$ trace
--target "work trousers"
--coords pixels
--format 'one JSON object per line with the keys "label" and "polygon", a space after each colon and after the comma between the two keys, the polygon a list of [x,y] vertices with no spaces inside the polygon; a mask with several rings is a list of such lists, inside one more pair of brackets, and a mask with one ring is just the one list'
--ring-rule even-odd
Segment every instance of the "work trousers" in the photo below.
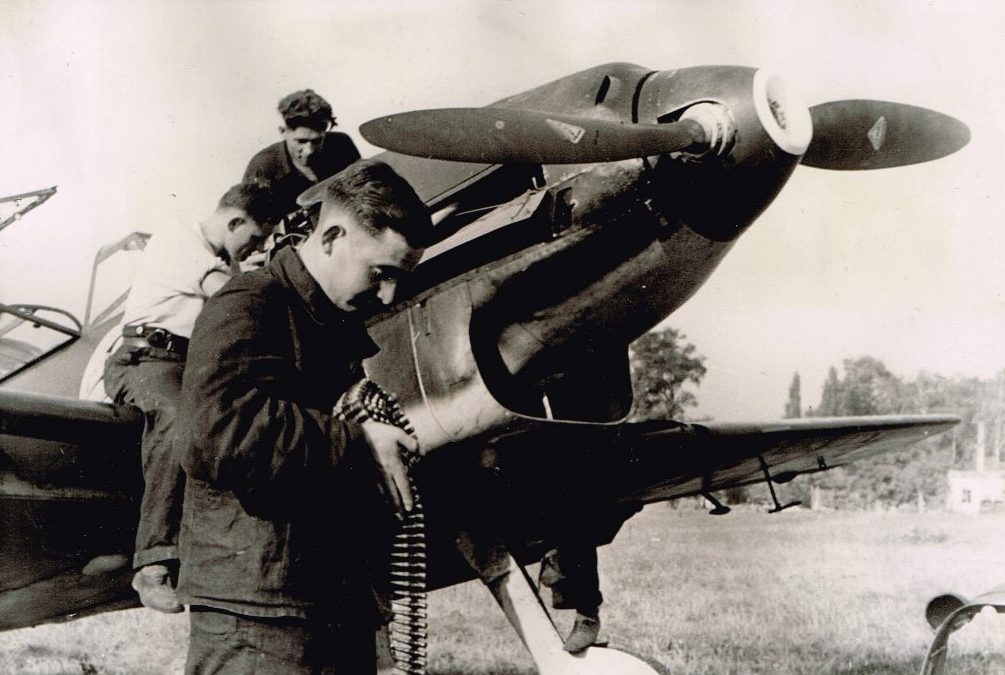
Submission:
{"label": "work trousers", "polygon": [[185,675],[374,675],[376,671],[375,629],[372,622],[360,616],[350,617],[348,621],[299,619],[291,617],[265,618],[242,615],[194,604],[190,609],[190,638]]}
{"label": "work trousers", "polygon": [[593,614],[603,601],[600,585],[596,546],[585,537],[581,540],[568,540],[562,543],[560,547],[549,552],[542,561],[540,581],[552,589],[552,606],[557,609],[574,609],[585,614]]}
{"label": "work trousers", "polygon": [[145,485],[141,504],[133,565],[138,568],[155,563],[166,563],[177,559],[177,545],[184,491],[185,478],[173,440],[177,406],[179,400],[184,361],[180,355],[157,349],[132,349],[121,346],[106,360],[104,374],[105,391],[115,403],[137,406],[144,414],[144,428],[141,446],[141,465]]}

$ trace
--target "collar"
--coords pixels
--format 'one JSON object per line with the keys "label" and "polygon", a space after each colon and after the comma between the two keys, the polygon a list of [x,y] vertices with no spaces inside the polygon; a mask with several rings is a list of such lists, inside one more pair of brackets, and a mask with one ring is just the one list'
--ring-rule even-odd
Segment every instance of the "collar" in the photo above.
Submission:
{"label": "collar", "polygon": [[281,278],[295,292],[314,321],[322,325],[334,322],[346,322],[350,318],[348,314],[338,309],[327,296],[313,277],[306,268],[294,247],[288,246],[276,254],[271,265]]}
{"label": "collar", "polygon": [[[281,153],[284,170],[286,174],[293,174],[307,180],[311,180],[298,169],[293,160],[284,138],[279,143],[281,147]],[[312,156],[311,161],[308,162],[312,169],[317,174],[318,170],[314,164],[320,164],[324,151],[324,144],[328,142],[329,138],[329,134],[325,133],[324,140],[321,149]]]}
{"label": "collar", "polygon": [[210,242],[205,233],[202,226],[204,221],[196,221],[191,227],[193,233],[205,250],[213,256],[228,265],[228,267],[233,267],[225,250],[221,252],[216,251]]}
{"label": "collar", "polygon": [[297,296],[310,316],[317,324],[330,327],[346,337],[346,343],[354,345],[363,359],[378,353],[379,349],[369,336],[362,320],[353,314],[342,311],[331,301],[314,278],[305,267],[295,248],[290,245],[277,253],[270,264],[272,270]]}
{"label": "collar", "polygon": [[280,148],[280,155],[282,159],[282,167],[285,174],[293,172],[299,173],[294,166],[292,158],[290,155],[285,139],[281,139],[278,144]]}

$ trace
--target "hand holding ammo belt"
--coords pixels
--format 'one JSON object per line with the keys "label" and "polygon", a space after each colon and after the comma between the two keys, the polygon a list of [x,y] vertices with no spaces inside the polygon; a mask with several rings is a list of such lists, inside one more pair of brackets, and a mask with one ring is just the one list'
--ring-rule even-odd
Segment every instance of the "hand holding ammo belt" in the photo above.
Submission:
{"label": "hand holding ammo belt", "polygon": [[173,360],[185,360],[188,351],[189,339],[175,334],[163,328],[144,324],[125,324],[122,330],[122,338],[120,344],[136,358],[143,356],[148,356]]}
{"label": "hand holding ammo belt", "polygon": [[[411,475],[408,482],[413,495],[413,509],[406,514],[394,540],[390,564],[393,618],[390,625],[391,646],[397,670],[402,673],[421,675],[425,674],[427,633],[426,604],[426,550],[423,506]],[[414,431],[394,397],[371,380],[364,378],[350,388],[335,405],[333,413],[340,418],[361,423],[370,420],[395,426],[414,436]],[[418,453],[402,451],[401,459],[409,470],[419,460]]]}

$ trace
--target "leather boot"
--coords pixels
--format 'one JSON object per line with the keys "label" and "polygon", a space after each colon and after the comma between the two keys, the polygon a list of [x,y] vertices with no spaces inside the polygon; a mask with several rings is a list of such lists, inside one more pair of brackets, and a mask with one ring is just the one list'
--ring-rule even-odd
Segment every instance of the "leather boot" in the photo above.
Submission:
{"label": "leather boot", "polygon": [[573,628],[563,644],[563,648],[568,652],[575,653],[581,651],[594,644],[597,640],[600,628],[600,624],[599,611],[595,611],[593,615],[581,613],[577,611]]}

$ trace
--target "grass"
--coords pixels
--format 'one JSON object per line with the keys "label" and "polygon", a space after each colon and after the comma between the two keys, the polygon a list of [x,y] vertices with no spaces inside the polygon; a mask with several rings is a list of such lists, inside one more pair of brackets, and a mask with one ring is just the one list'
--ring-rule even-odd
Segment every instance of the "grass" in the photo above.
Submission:
{"label": "grass", "polygon": [[[600,550],[601,577],[606,600],[603,611],[604,632],[611,644],[653,659],[672,672],[692,675],[779,674],[897,675],[918,672],[932,635],[923,618],[924,603],[937,592],[953,590],[972,597],[1005,581],[1005,515],[964,516],[951,514],[863,513],[818,513],[793,509],[776,515],[744,510],[721,518],[662,504],[649,507],[629,522],[613,544]],[[116,673],[161,675],[182,672],[187,630],[186,615],[164,616],[145,610],[134,610],[0,634],[0,672],[54,675]],[[430,673],[436,675],[532,675],[534,666],[485,589],[473,582],[430,595]],[[959,674],[1005,673],[1005,617],[980,616],[950,639],[951,673]],[[571,621],[570,612],[558,612],[556,619],[564,631]]]}

